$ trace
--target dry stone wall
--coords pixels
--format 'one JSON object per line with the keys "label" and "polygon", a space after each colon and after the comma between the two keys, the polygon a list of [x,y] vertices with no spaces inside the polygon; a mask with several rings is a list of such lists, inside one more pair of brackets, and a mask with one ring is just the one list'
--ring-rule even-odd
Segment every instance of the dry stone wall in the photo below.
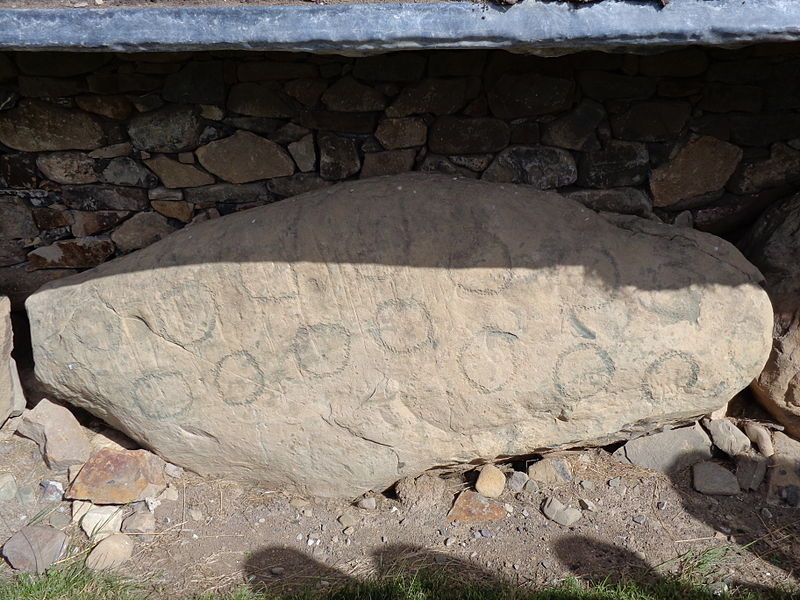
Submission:
{"label": "dry stone wall", "polygon": [[773,45],[731,50],[688,48],[653,56],[584,53],[552,59],[479,51],[406,52],[361,58],[286,53],[234,52],[111,54],[105,53],[9,53],[0,55],[0,290],[16,303],[43,283],[149,245],[186,225],[344,181],[415,170],[497,182],[525,183],[540,189],[558,189],[594,209],[656,217],[733,238],[771,204],[795,190],[800,175],[800,49],[796,45]]}

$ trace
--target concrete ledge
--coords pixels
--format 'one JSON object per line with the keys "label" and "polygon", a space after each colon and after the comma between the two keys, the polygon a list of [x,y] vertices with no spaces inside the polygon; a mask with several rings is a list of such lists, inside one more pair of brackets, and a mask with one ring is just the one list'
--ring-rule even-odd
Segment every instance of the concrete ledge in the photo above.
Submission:
{"label": "concrete ledge", "polygon": [[552,55],[587,49],[640,49],[688,44],[719,45],[800,40],[800,0],[674,0],[662,10],[656,1],[648,3],[611,0],[585,6],[528,0],[509,8],[466,2],[432,3],[189,8],[14,10],[0,10],[0,48],[8,50],[43,50],[162,51],[212,49],[285,50],[324,53],[364,54],[396,50],[452,48],[498,48],[518,52]]}

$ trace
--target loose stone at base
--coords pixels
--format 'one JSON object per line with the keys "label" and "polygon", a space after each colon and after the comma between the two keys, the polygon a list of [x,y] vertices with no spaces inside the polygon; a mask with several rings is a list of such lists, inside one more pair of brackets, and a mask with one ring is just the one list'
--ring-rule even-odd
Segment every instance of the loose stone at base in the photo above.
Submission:
{"label": "loose stone at base", "polygon": [[86,567],[93,570],[104,570],[113,569],[125,563],[131,556],[135,544],[129,536],[122,534],[115,534],[104,539],[98,543],[86,558]]}

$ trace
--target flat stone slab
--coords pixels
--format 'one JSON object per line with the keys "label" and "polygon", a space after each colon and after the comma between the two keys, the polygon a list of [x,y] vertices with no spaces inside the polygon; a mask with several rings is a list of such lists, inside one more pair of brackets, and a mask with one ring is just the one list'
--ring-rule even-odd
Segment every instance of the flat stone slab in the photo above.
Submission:
{"label": "flat stone slab", "polygon": [[48,10],[0,10],[0,48],[8,50],[77,49],[123,51],[161,51],[215,49],[282,50],[318,52],[370,53],[409,49],[458,48],[501,48],[520,52],[548,54],[594,49],[620,49],[646,46],[703,45],[790,41],[800,39],[800,4],[794,0],[764,0],[743,3],[739,0],[673,0],[662,9],[657,2],[629,2],[609,1],[586,5],[528,0],[509,7],[474,2],[284,6]]}

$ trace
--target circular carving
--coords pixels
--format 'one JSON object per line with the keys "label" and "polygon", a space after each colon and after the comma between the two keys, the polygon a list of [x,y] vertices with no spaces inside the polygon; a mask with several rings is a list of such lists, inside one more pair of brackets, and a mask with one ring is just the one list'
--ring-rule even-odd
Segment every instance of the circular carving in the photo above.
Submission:
{"label": "circular carving", "polygon": [[518,364],[515,345],[517,337],[512,334],[492,328],[485,328],[482,334],[469,341],[462,349],[457,358],[460,369],[463,375],[472,387],[485,394],[501,391],[506,383],[516,375]]}
{"label": "circular carving", "polygon": [[296,276],[291,264],[284,262],[248,262],[240,264],[238,273],[242,287],[251,298],[263,302],[281,302],[297,298],[297,287]]}
{"label": "circular carving", "polygon": [[162,292],[156,304],[157,313],[155,317],[156,324],[155,331],[165,339],[182,346],[194,344],[211,338],[216,325],[217,306],[211,290],[201,283],[194,281],[184,281]]}
{"label": "circular carving", "polygon": [[[580,303],[576,303],[574,308],[579,310],[592,311],[604,308],[610,304],[618,294],[621,286],[621,276],[617,259],[606,249],[595,250],[583,249],[575,258],[565,257],[570,264],[575,261],[573,269],[577,266],[580,274],[576,277],[569,274],[569,269],[565,269],[566,274],[563,284],[566,289],[584,290]],[[598,280],[593,282],[592,278]]]}
{"label": "circular carving", "polygon": [[514,275],[512,270],[513,264],[509,249],[498,237],[482,229],[476,229],[464,245],[463,249],[449,255],[447,265],[447,272],[449,277],[454,284],[471,293],[482,295],[496,295],[503,291],[511,284]]}
{"label": "circular carving", "polygon": [[682,321],[697,322],[700,315],[700,306],[702,298],[700,292],[690,287],[694,284],[702,284],[706,279],[683,264],[668,263],[660,265],[650,273],[653,289],[641,291],[638,298],[640,305],[647,310],[655,314],[668,323],[676,323]]}
{"label": "circular carving", "polygon": [[249,352],[242,350],[227,355],[217,362],[212,371],[213,382],[220,396],[225,403],[231,406],[237,406],[251,404],[264,392],[266,384],[264,372],[256,360]]}
{"label": "circular carving", "polygon": [[[661,355],[646,368],[642,387],[645,398],[652,402],[665,400],[665,396],[671,396],[678,392],[688,393],[698,383],[700,368],[694,357],[681,351],[669,351]],[[665,386],[660,382],[675,382]]]}
{"label": "circular carving", "polygon": [[593,396],[606,390],[611,381],[616,369],[613,361],[606,351],[594,343],[583,343],[566,350],[557,358],[554,372],[555,386],[562,397],[577,401]]}
{"label": "circular carving", "polygon": [[145,417],[155,420],[161,420],[178,417],[186,413],[193,403],[194,397],[190,385],[182,373],[175,371],[155,371],[141,377],[134,381],[132,385],[132,398],[134,403]]}
{"label": "circular carving", "polygon": [[429,311],[423,303],[413,298],[407,299],[393,299],[382,302],[377,307],[375,319],[377,342],[387,351],[397,354],[409,354],[418,352],[427,346],[435,346],[432,321]]}
{"label": "circular carving", "polygon": [[349,362],[351,349],[351,333],[341,325],[322,323],[306,327],[300,327],[295,334],[292,349],[299,368],[305,375],[319,378],[332,376],[343,371]]}

